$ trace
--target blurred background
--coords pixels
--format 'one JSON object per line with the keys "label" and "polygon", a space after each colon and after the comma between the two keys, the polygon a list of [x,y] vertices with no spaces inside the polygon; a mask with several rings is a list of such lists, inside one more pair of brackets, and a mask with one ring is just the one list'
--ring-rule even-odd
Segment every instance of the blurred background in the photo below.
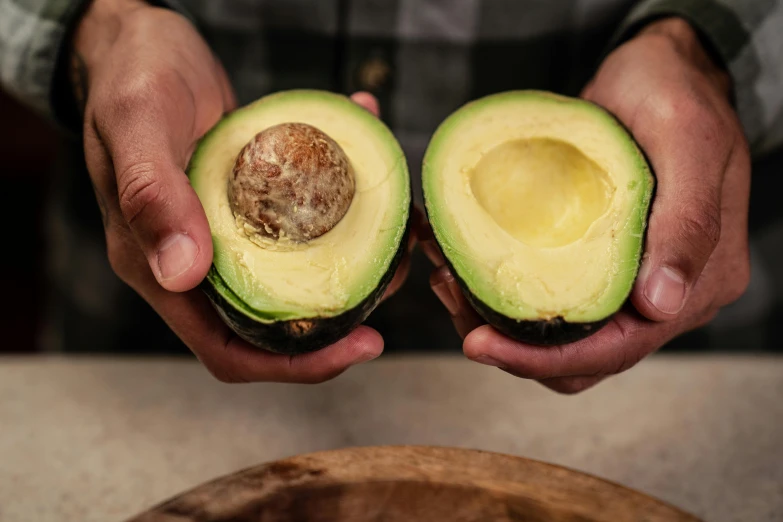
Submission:
{"label": "blurred background", "polygon": [[[52,268],[47,252],[47,244],[52,236],[47,234],[47,195],[53,190],[63,190],[56,175],[74,159],[64,160],[63,138],[50,125],[0,91],[0,152],[3,189],[0,193],[0,215],[4,245],[0,259],[0,287],[4,290],[0,306],[0,330],[4,334],[0,344],[1,353],[29,353],[42,351],[47,333],[44,327],[49,300],[55,296],[46,276]],[[711,351],[736,352],[783,351],[783,344],[776,339],[783,320],[783,306],[777,296],[783,296],[783,205],[779,202],[783,182],[783,150],[758,160],[754,166],[750,222],[752,237],[752,281],[747,293],[739,302],[723,310],[716,320],[706,328],[684,335],[663,349],[669,351]],[[427,282],[431,266],[418,250],[414,256],[411,277],[401,292],[378,309],[367,322],[385,336],[388,352],[417,351],[461,351],[460,342],[445,311],[430,290]],[[148,328],[126,332],[134,342],[125,342],[120,349],[109,339],[89,335],[71,351],[83,352],[164,354],[189,353],[148,308]],[[91,207],[79,210],[96,226],[101,225],[97,207],[92,201]],[[121,285],[118,279],[106,284]]]}

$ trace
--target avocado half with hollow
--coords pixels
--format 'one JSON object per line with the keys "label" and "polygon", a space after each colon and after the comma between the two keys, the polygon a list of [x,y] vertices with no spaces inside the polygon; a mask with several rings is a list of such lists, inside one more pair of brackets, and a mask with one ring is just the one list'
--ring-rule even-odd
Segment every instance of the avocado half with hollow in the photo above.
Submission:
{"label": "avocado half with hollow", "polygon": [[449,117],[438,129],[426,151],[423,168],[423,187],[427,212],[434,235],[454,276],[469,302],[486,321],[503,333],[519,341],[540,345],[563,344],[583,339],[601,328],[627,300],[638,272],[654,179],[644,156],[627,130],[609,112],[587,101],[536,91],[515,91],[494,95],[469,103]]}
{"label": "avocado half with hollow", "polygon": [[202,286],[221,317],[239,336],[258,347],[279,353],[294,354],[318,350],[344,337],[370,314],[382,297],[406,248],[411,200],[409,173],[403,152],[389,129],[376,117],[347,98],[327,92],[301,90],[272,94],[227,115],[200,141],[188,167],[188,176],[208,218],[214,246],[213,264]]}

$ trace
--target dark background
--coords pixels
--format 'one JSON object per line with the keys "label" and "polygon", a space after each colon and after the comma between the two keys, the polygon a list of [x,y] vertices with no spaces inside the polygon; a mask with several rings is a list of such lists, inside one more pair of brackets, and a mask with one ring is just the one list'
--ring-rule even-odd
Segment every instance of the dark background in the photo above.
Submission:
{"label": "dark background", "polygon": [[43,274],[45,249],[43,242],[43,206],[50,168],[56,156],[58,137],[46,123],[21,106],[0,89],[0,184],[0,217],[2,240],[0,260],[0,287],[3,296],[0,300],[0,352],[9,351],[35,351],[35,339],[44,302]]}
{"label": "dark background", "polygon": [[[35,352],[45,303],[46,287],[44,273],[46,246],[42,233],[45,195],[49,187],[53,162],[57,158],[60,138],[50,125],[0,91],[0,150],[2,186],[0,193],[0,222],[2,226],[3,247],[0,259],[0,287],[3,297],[0,301],[0,352]],[[778,296],[783,292],[783,205],[780,200],[783,183],[783,150],[758,161],[754,166],[750,221],[754,264],[764,263],[764,277],[754,270],[750,291],[742,300],[716,319],[710,327],[680,337],[663,349],[682,351],[783,351],[783,343],[777,342],[777,333],[783,320],[783,305],[777,304],[760,307],[753,304],[761,294]],[[369,319],[368,324],[380,330],[387,342],[387,352],[414,349],[460,351],[460,343],[444,310],[427,285],[430,266],[418,250],[414,255],[411,278],[397,297],[382,305]],[[155,351],[155,339],[149,339],[138,351],[148,353]],[[106,347],[84,346],[80,351],[112,351]],[[150,330],[149,336],[166,335],[158,325]],[[757,315],[751,319],[736,320],[749,310]]]}

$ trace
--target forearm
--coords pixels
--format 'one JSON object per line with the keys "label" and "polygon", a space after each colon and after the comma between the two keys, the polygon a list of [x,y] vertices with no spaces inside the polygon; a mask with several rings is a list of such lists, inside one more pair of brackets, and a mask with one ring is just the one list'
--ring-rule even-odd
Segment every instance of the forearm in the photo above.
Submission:
{"label": "forearm", "polygon": [[618,41],[626,40],[652,21],[666,16],[678,16],[688,21],[696,30],[712,55],[731,76],[735,107],[742,122],[744,131],[755,154],[761,154],[783,144],[783,63],[780,58],[783,52],[783,0],[643,0],[633,9],[618,33]]}

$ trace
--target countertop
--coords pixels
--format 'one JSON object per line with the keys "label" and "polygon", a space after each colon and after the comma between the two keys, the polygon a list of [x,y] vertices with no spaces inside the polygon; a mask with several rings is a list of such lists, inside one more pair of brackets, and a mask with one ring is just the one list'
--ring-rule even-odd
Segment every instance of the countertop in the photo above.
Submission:
{"label": "countertop", "polygon": [[214,381],[198,363],[185,359],[116,359],[37,357],[0,357],[0,518],[3,522],[120,521],[197,484],[248,466],[296,454],[357,445],[420,444],[477,448],[533,458],[592,473],[656,496],[712,522],[783,521],[783,357],[653,356],[630,371],[577,396],[564,396],[455,355],[433,356],[388,356],[352,369],[330,383],[314,386],[272,384],[228,385]]}

